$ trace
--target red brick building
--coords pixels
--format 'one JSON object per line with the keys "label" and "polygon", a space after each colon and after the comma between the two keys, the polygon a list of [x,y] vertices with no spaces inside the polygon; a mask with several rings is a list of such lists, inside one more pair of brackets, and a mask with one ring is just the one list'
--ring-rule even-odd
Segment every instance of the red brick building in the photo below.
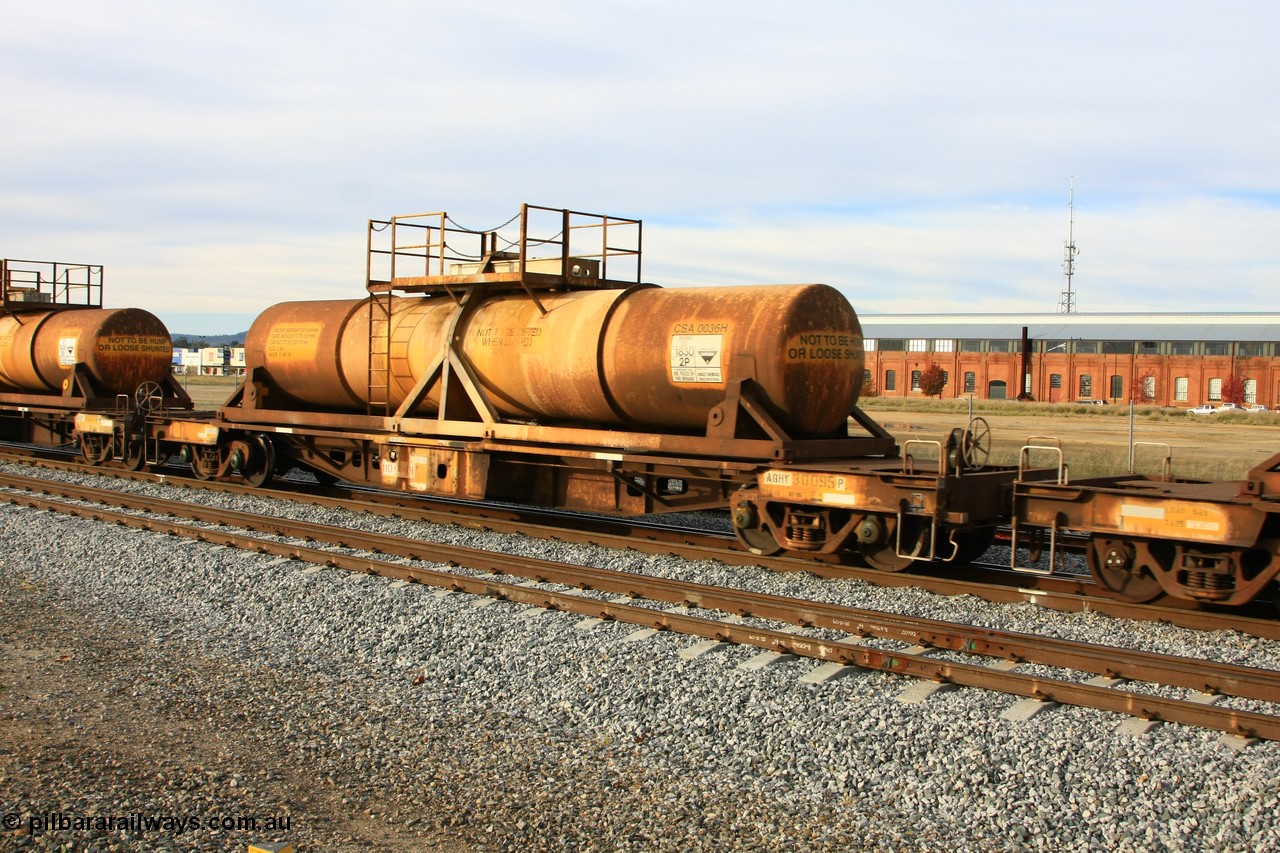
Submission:
{"label": "red brick building", "polygon": [[[942,398],[973,396],[979,399],[1014,399],[1023,391],[1038,401],[1100,400],[1112,403],[1138,402],[1164,406],[1187,407],[1223,401],[1223,385],[1234,372],[1243,380],[1246,404],[1260,403],[1273,408],[1280,402],[1280,314],[1233,313],[1217,314],[862,315],[867,371],[881,396],[921,396],[918,382],[923,371],[936,362],[948,375]],[[1029,340],[1025,374],[1021,343],[1024,326]]]}

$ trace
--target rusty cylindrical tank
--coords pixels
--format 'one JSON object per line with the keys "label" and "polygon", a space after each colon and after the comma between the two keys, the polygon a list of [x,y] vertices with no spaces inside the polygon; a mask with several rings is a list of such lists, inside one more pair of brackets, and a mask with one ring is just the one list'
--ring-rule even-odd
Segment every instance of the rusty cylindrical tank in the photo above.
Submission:
{"label": "rusty cylindrical tank", "polygon": [[[862,388],[864,364],[861,331],[855,312],[842,295],[824,284],[670,289],[642,285],[630,289],[541,294],[543,311],[525,295],[505,295],[487,299],[463,317],[454,331],[455,343],[498,411],[508,417],[663,428],[705,428],[709,411],[723,400],[733,372],[756,379],[771,414],[794,435],[823,434],[842,427]],[[265,367],[269,386],[306,405],[335,409],[363,409],[369,398],[369,300],[282,303],[259,315],[245,340],[248,365]],[[439,355],[459,307],[447,298],[396,298],[391,307],[389,400],[393,408],[400,404]],[[432,414],[439,410],[438,381],[415,414]]]}
{"label": "rusty cylindrical tank", "polygon": [[131,394],[144,382],[161,382],[171,370],[172,346],[170,335],[164,324],[151,313],[137,308],[107,309],[87,308],[5,315],[0,318],[0,383],[9,389],[37,393],[60,392],[75,364],[82,362],[104,395]]}

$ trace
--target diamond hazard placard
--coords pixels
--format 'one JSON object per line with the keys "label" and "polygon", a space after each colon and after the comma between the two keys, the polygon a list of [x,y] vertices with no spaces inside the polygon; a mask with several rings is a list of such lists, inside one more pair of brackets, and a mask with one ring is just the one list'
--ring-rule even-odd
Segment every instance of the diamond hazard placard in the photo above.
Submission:
{"label": "diamond hazard placard", "polygon": [[670,361],[672,382],[680,383],[723,383],[722,365],[723,335],[717,334],[678,334],[671,337]]}

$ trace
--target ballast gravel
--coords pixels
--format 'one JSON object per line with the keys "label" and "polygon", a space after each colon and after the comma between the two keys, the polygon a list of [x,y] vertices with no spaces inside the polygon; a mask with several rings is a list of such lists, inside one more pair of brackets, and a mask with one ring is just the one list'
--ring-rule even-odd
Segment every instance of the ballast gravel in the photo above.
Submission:
{"label": "ballast gravel", "polygon": [[[585,629],[574,614],[532,614],[509,602],[477,607],[480,599],[7,505],[0,506],[0,575],[6,618],[0,628],[0,797],[6,820],[0,850],[228,850],[253,842],[292,842],[297,850],[1135,850],[1280,850],[1280,744],[1230,745],[1215,732],[1163,724],[1138,737],[1116,731],[1124,717],[1085,709],[1057,706],[1020,723],[1000,716],[1017,698],[964,688],[941,692],[916,705],[895,700],[913,681],[866,671],[816,686],[800,683],[817,663],[794,658],[751,672],[737,668],[758,650],[730,646],[685,661],[678,653],[698,639],[663,633],[627,643],[634,626],[605,623]],[[1280,643],[1227,632],[1213,633],[870,586],[381,518],[270,500],[182,490],[182,499],[353,527],[918,615],[1280,669]],[[174,497],[171,487],[110,481],[116,489]],[[195,823],[148,827],[140,818],[190,817]],[[90,475],[42,472],[41,476],[102,484]],[[109,829],[91,819],[112,816],[126,825]]]}

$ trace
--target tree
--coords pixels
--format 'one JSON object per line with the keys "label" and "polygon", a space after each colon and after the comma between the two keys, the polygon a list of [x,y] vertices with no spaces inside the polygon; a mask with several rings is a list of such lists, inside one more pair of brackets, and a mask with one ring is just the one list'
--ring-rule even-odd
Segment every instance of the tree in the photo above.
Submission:
{"label": "tree", "polygon": [[869,370],[864,375],[864,379],[861,391],[860,396],[864,398],[879,397],[879,389]]}
{"label": "tree", "polygon": [[929,396],[936,396],[940,398],[948,378],[945,370],[935,362],[929,365],[921,374],[919,383],[922,394]]}
{"label": "tree", "polygon": [[1246,379],[1237,368],[1223,380],[1222,389],[1222,401],[1233,403],[1238,406],[1243,406],[1245,399],[1245,385]]}

